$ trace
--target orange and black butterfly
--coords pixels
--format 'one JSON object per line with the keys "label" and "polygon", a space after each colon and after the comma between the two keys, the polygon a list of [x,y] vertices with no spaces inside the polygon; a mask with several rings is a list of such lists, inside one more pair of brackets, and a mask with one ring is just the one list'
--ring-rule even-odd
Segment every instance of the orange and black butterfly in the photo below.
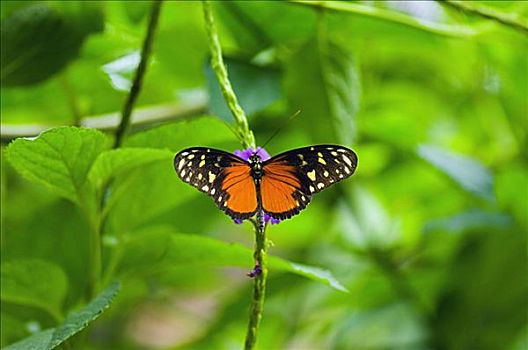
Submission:
{"label": "orange and black butterfly", "polygon": [[353,174],[357,165],[357,156],[352,150],[338,145],[317,145],[288,151],[263,161],[257,151],[252,154],[247,161],[235,155],[216,149],[200,147],[188,148],[175,155],[174,166],[179,178],[213,197],[218,207],[234,219],[241,220],[250,218],[260,209],[274,219],[285,219],[297,214],[309,204],[312,195]]}

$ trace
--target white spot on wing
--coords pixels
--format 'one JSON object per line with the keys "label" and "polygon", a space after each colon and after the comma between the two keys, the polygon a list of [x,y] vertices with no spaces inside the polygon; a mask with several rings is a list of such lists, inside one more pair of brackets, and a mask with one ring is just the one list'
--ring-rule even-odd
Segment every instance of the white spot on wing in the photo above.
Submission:
{"label": "white spot on wing", "polygon": [[185,169],[181,171],[181,177],[184,177],[186,172]]}
{"label": "white spot on wing", "polygon": [[181,159],[178,164],[178,169],[181,170],[181,169],[184,165],[185,163],[185,159]]}
{"label": "white spot on wing", "polygon": [[198,178],[200,181],[203,177],[201,173],[198,174]]}
{"label": "white spot on wing", "polygon": [[351,173],[350,169],[348,167],[344,167],[346,173],[349,174]]}
{"label": "white spot on wing", "polygon": [[338,153],[334,151],[333,152],[332,150],[331,155],[336,156],[338,155]]}
{"label": "white spot on wing", "polygon": [[323,177],[328,177],[329,175],[328,171],[325,170],[323,174],[325,176]]}
{"label": "white spot on wing", "polygon": [[215,187],[214,189],[213,187],[210,192],[211,195],[214,195],[216,191]]}
{"label": "white spot on wing", "polygon": [[310,185],[309,188],[309,189],[311,193],[315,192],[315,188],[314,187]]}
{"label": "white spot on wing", "polygon": [[317,184],[317,187],[320,189],[324,188],[325,184],[324,186],[324,183],[321,183],[321,182]]}
{"label": "white spot on wing", "polygon": [[350,166],[352,166],[352,161],[347,156],[343,154],[342,157],[345,162]]}
{"label": "white spot on wing", "polygon": [[184,152],[180,155],[185,156],[189,154],[189,152]]}
{"label": "white spot on wing", "polygon": [[209,187],[206,185],[205,184],[202,188],[202,190],[207,192],[208,190],[209,192]]}

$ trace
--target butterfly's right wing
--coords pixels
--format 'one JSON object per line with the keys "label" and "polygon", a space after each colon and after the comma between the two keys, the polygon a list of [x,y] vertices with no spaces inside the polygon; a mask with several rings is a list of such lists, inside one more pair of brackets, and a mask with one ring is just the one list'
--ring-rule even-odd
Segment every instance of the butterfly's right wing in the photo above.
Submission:
{"label": "butterfly's right wing", "polygon": [[216,149],[200,147],[193,147],[181,151],[174,157],[174,167],[180,179],[212,197],[219,208],[235,219],[244,220],[254,215],[257,208],[257,200],[256,189],[249,164],[242,159],[232,154]]}

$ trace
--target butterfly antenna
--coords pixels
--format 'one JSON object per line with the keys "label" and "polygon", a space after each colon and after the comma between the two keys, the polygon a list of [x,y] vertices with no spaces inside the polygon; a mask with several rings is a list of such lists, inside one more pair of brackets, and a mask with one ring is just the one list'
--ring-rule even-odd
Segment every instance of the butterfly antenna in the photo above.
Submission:
{"label": "butterfly antenna", "polygon": [[289,117],[287,121],[282,124],[271,136],[261,147],[263,148],[276,136],[280,133],[286,125],[287,125],[296,117],[301,113],[301,110],[297,110],[293,115]]}

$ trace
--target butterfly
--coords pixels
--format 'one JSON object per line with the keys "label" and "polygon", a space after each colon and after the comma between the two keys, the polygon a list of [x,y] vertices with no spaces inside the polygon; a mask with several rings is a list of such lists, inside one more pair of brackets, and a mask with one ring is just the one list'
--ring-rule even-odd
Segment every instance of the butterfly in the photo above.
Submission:
{"label": "butterfly", "polygon": [[233,154],[217,149],[202,147],[196,147],[185,149],[175,155],[174,162],[175,170],[180,179],[212,197],[219,208],[229,215],[232,219],[242,220],[250,218],[260,209],[273,218],[283,220],[297,214],[310,203],[312,195],[352,175],[357,167],[357,156],[352,150],[342,146],[330,145],[317,145],[295,149],[277,155],[265,161],[255,151],[247,161]]}

